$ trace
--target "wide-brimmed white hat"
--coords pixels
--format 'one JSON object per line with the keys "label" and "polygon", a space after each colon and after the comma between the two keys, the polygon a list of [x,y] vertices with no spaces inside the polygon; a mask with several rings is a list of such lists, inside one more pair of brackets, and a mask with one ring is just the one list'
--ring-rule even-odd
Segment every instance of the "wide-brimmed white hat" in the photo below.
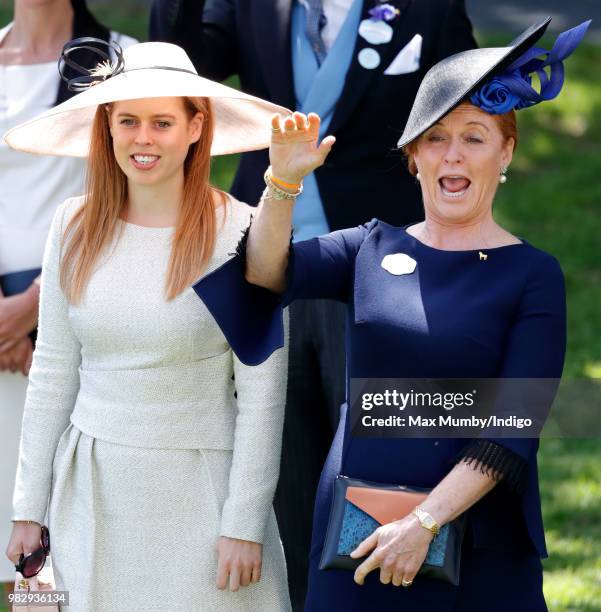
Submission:
{"label": "wide-brimmed white hat", "polygon": [[[289,114],[287,109],[199,76],[185,51],[177,45],[159,42],[146,42],[130,46],[122,54],[118,46],[112,42],[111,46],[118,56],[115,62],[101,64],[96,70],[87,71],[83,91],[63,103],[8,131],[4,136],[5,142],[14,149],[37,154],[86,157],[88,153],[92,121],[98,105],[123,100],[173,96],[210,98],[214,112],[215,124],[211,155],[227,154],[268,148],[271,137],[271,117],[274,113]],[[68,59],[63,51],[63,62]],[[81,90],[81,83],[74,83]]]}

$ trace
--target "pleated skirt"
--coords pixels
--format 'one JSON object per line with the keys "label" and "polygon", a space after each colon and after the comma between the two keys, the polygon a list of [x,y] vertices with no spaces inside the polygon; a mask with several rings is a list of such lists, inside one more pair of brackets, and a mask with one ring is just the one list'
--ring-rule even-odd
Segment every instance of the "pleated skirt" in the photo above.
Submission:
{"label": "pleated skirt", "polygon": [[70,424],[60,439],[53,466],[53,482],[49,510],[49,524],[54,571],[57,589],[69,591],[69,612],[162,611],[185,612],[286,611],[290,609],[284,556],[273,510],[269,517],[264,544],[261,581],[235,592],[223,591],[216,588],[217,562],[214,549],[219,533],[221,511],[227,495],[232,452],[223,450],[200,450],[144,448],[116,444],[88,436]]}
{"label": "pleated skirt", "polygon": [[23,412],[25,401],[28,379],[20,373],[0,372],[0,553],[0,582],[12,582],[15,578],[15,571],[14,566],[6,557],[4,553],[12,530],[12,501],[18,457],[19,443]]}

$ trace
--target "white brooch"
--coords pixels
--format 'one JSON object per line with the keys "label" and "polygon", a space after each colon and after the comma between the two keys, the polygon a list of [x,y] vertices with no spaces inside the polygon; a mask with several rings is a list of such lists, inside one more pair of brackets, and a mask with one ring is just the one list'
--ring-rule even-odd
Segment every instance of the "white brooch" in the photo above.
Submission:
{"label": "white brooch", "polygon": [[393,28],[384,21],[375,21],[372,19],[366,19],[361,21],[358,32],[361,37],[362,37],[370,44],[376,45],[389,43],[391,41],[393,34]]}
{"label": "white brooch", "polygon": [[390,273],[398,276],[407,274],[411,274],[415,271],[417,264],[416,260],[415,260],[406,254],[402,253],[395,253],[393,254],[389,254],[384,257],[381,263],[381,267]]}

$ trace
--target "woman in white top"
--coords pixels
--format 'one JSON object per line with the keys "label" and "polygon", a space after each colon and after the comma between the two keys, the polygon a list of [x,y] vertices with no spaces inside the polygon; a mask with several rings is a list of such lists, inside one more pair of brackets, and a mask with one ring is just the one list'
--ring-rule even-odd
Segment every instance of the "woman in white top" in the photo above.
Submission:
{"label": "woman in white top", "polygon": [[[83,160],[63,157],[33,156],[12,150],[0,139],[0,470],[0,543],[8,542],[19,435],[38,314],[39,287],[32,281],[39,275],[44,246],[52,218],[58,205],[68,197],[82,194],[85,165]],[[72,96],[65,83],[61,81],[56,65],[63,44],[75,36],[92,36],[117,40],[123,48],[135,42],[132,38],[110,31],[95,20],[82,0],[50,0],[40,3],[29,0],[14,0],[14,21],[0,29],[0,134]],[[0,582],[14,580],[14,567],[3,557],[0,561]]]}
{"label": "woman in white top", "polygon": [[[250,367],[235,356],[216,322],[191,287],[197,279],[232,258],[254,209],[209,186],[210,155],[266,147],[270,141],[270,115],[286,110],[199,77],[183,49],[163,42],[132,45],[115,62],[82,79],[98,84],[5,135],[9,145],[32,152],[83,155],[89,150],[87,196],[67,200],[55,214],[44,257],[41,287],[39,334],[30,374],[14,499],[15,525],[7,553],[12,562],[39,546],[40,530],[47,508],[56,588],[68,590],[73,611],[156,610],[227,612],[238,610],[273,612],[290,609],[285,564],[272,505],[279,467],[287,357],[284,345],[262,366]],[[232,308],[238,308],[242,326],[245,314],[232,295]]]}

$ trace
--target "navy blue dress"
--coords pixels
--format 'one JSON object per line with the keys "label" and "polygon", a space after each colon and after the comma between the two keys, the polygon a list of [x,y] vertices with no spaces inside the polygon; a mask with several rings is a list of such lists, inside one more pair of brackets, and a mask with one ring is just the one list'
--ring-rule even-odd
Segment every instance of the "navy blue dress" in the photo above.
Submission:
{"label": "navy blue dress", "polygon": [[[542,559],[546,554],[538,485],[536,457],[538,439],[498,439],[492,440],[359,438],[351,436],[345,410],[322,474],[317,496],[310,559],[309,590],[305,609],[310,612],[381,610],[471,612],[546,611],[542,592]],[[235,258],[194,287],[214,315],[235,351],[248,362],[259,362],[282,343],[280,307],[298,298],[329,298],[347,303],[347,398],[350,378],[559,378],[562,371],[566,338],[565,292],[562,272],[556,259],[526,243],[495,248],[465,251],[445,251],[426,246],[402,229],[375,220],[365,226],[337,232],[291,245],[287,292],[280,298],[243,285],[243,257]],[[354,583],[352,571],[318,571],[335,477],[340,474],[372,481],[432,488],[464,457],[471,458],[475,468],[492,469],[502,474],[502,481],[468,511],[468,526],[462,554],[461,583],[458,587],[418,576],[410,589],[380,584],[378,570],[368,574],[363,587]],[[385,255],[403,253],[418,262],[413,273],[394,276],[380,265]],[[234,292],[237,313],[231,306]]]}

